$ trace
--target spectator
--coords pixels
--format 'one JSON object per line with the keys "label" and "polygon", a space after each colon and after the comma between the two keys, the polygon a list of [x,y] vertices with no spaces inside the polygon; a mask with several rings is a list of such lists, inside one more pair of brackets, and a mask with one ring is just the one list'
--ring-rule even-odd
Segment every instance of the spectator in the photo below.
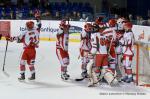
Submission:
{"label": "spectator", "polygon": [[61,20],[61,17],[59,11],[56,11],[54,18],[54,20]]}
{"label": "spectator", "polygon": [[34,15],[33,11],[30,9],[29,12],[29,17],[33,17]]}
{"label": "spectator", "polygon": [[77,12],[75,11],[72,12],[74,13],[70,16],[72,16],[71,19],[73,21],[77,21]]}
{"label": "spectator", "polygon": [[134,21],[133,20],[133,18],[132,14],[128,14],[130,15],[128,17],[130,22]]}
{"label": "spectator", "polygon": [[10,19],[14,19],[14,13],[11,9],[10,14]]}
{"label": "spectator", "polygon": [[1,12],[2,16],[1,19],[5,19],[6,18],[6,14],[5,11],[3,11]]}
{"label": "spectator", "polygon": [[147,21],[147,25],[150,26],[150,16]]}
{"label": "spectator", "polygon": [[47,8],[43,14],[42,12],[42,16],[48,16],[46,17],[50,16],[50,12]]}
{"label": "spectator", "polygon": [[81,15],[79,11],[77,14],[77,20],[78,22],[81,18]]}
{"label": "spectator", "polygon": [[144,21],[142,17],[141,16],[137,16],[137,25],[143,25],[144,23]]}
{"label": "spectator", "polygon": [[18,10],[16,10],[16,19],[22,19],[22,15],[24,15]]}
{"label": "spectator", "polygon": [[114,15],[115,19],[118,19],[118,14],[116,14]]}
{"label": "spectator", "polygon": [[80,21],[84,21],[82,22],[86,21],[84,22],[88,21],[88,16],[87,18],[85,14],[82,14],[82,18],[81,16]]}

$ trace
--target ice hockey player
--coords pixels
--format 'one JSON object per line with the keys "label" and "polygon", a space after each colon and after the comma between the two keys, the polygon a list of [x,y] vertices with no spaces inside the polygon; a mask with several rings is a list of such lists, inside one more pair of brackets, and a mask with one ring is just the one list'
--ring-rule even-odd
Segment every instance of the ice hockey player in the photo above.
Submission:
{"label": "ice hockey player", "polygon": [[125,32],[122,39],[121,38],[121,43],[123,47],[123,64],[125,71],[126,75],[123,77],[122,81],[126,82],[128,83],[133,82],[133,77],[131,63],[132,65],[132,61],[134,54],[133,49],[134,51],[134,45],[133,47],[134,43],[135,39],[134,40],[134,35],[131,29],[132,29],[132,23],[130,22],[126,22],[124,25]]}
{"label": "ice hockey player", "polygon": [[117,23],[116,36],[116,41],[117,43],[116,48],[116,52],[119,56],[122,52],[122,47],[120,43],[119,42],[123,36],[123,35],[125,31],[123,27],[123,26],[126,21],[124,18],[119,18],[118,20],[117,18]]}
{"label": "ice hockey player", "polygon": [[116,47],[115,49],[116,43],[116,30],[115,32],[116,28],[116,20],[115,19],[111,19],[108,21],[109,27],[110,28],[106,28],[103,32],[103,33],[107,39],[107,43],[108,49],[107,47],[109,58],[109,63],[110,69],[111,69],[113,73],[115,73],[116,65]]}
{"label": "ice hockey player", "polygon": [[61,78],[64,80],[68,80],[70,76],[71,75],[67,74],[67,66],[68,66],[70,61],[69,56],[68,50],[69,36],[69,31],[70,25],[68,24],[66,24],[66,20],[64,19],[62,20],[61,21],[59,27],[58,33],[56,35],[57,39],[56,44],[56,53],[61,65]]}
{"label": "ice hockey player", "polygon": [[19,80],[22,81],[20,80],[25,80],[25,69],[26,71],[25,67],[26,63],[28,64],[30,72],[31,72],[31,77],[27,78],[30,80],[35,80],[35,67],[34,67],[36,55],[36,48],[38,48],[39,40],[39,33],[35,27],[34,29],[34,22],[32,21],[28,21],[27,20],[26,25],[27,30],[23,32],[23,33],[18,36],[9,38],[7,38],[7,40],[12,41],[16,40],[19,43],[23,43],[24,47],[23,45],[23,52],[20,63],[20,72],[21,76],[17,79]]}
{"label": "ice hockey player", "polygon": [[122,38],[125,31],[124,30],[123,25],[126,21],[126,19],[122,17],[118,19],[117,18],[117,22],[116,37],[116,52],[117,56],[116,63],[116,71],[117,75],[116,75],[118,80],[120,81],[122,76],[124,75],[124,71],[123,73],[124,70],[121,70],[124,68],[121,67],[122,61],[121,63],[122,59],[121,61],[122,55],[122,44],[120,42],[121,38]]}
{"label": "ice hockey player", "polygon": [[82,62],[81,68],[82,70],[81,76],[84,78],[88,78],[87,68],[87,64],[88,64],[90,60],[89,61],[88,55],[91,49],[91,33],[92,25],[90,23],[86,23],[84,26],[84,28],[81,33],[80,49],[80,55]]}
{"label": "ice hockey player", "polygon": [[116,78],[115,80],[114,73],[109,69],[108,64],[108,56],[107,47],[107,43],[105,35],[103,35],[103,34],[99,32],[99,25],[98,27],[95,23],[93,26],[93,31],[91,35],[91,42],[92,46],[91,53],[93,57],[94,55],[94,66],[93,66],[95,74],[97,78],[98,79],[92,78],[94,79],[90,79],[90,81],[88,85],[88,86],[92,86],[96,83],[98,82],[103,78],[107,81],[109,85],[113,85],[112,86],[117,84],[118,82]]}
{"label": "ice hockey player", "polygon": [[99,32],[101,32],[102,33],[107,27],[108,29],[108,24],[101,21],[105,18],[103,17],[98,17],[95,21],[94,25],[95,24],[97,24],[99,27]]}

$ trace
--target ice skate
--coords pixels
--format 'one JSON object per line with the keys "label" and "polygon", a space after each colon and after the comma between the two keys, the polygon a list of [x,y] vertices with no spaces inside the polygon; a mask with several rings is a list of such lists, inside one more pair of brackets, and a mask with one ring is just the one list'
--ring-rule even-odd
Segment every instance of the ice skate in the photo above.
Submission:
{"label": "ice skate", "polygon": [[65,72],[62,72],[61,77],[63,80],[68,80],[70,76],[70,75]]}
{"label": "ice skate", "polygon": [[28,78],[28,80],[35,80],[35,74],[34,72],[31,76],[31,77]]}
{"label": "ice skate", "polygon": [[128,78],[128,76],[126,76],[122,78],[121,81],[126,82],[126,81]]}
{"label": "ice skate", "polygon": [[20,81],[26,80],[25,79],[25,73],[21,73],[21,76],[17,79]]}

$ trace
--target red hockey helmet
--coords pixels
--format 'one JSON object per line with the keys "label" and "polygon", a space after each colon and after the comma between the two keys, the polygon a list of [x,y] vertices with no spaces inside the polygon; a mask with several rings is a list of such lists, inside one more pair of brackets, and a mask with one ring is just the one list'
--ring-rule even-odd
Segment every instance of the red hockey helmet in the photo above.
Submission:
{"label": "red hockey helmet", "polygon": [[102,21],[104,17],[98,17],[95,21],[95,23],[99,25]]}
{"label": "red hockey helmet", "polygon": [[88,32],[91,31],[92,27],[93,26],[89,23],[87,23],[84,25],[84,29]]}
{"label": "red hockey helmet", "polygon": [[115,27],[116,23],[116,20],[114,19],[110,19],[108,22],[109,26],[111,27]]}
{"label": "red hockey helmet", "polygon": [[30,21],[26,22],[26,25],[27,29],[33,29],[34,25],[34,22],[33,21]]}
{"label": "red hockey helmet", "polygon": [[124,29],[132,29],[132,25],[133,26],[131,22],[128,22],[124,23],[124,27],[123,25]]}

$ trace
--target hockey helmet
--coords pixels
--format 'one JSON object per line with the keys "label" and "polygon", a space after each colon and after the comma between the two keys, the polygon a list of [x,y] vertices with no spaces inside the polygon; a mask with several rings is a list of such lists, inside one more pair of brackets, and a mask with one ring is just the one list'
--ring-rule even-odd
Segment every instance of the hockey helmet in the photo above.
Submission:
{"label": "hockey helmet", "polygon": [[104,17],[98,17],[95,21],[95,23],[99,25],[102,21]]}
{"label": "hockey helmet", "polygon": [[86,23],[84,26],[85,31],[89,32],[90,30],[91,32],[92,27],[93,26],[89,23]]}
{"label": "hockey helmet", "polygon": [[27,29],[33,29],[34,25],[34,22],[33,21],[30,21],[26,22],[26,25]]}
{"label": "hockey helmet", "polygon": [[123,27],[125,27],[123,28],[127,30],[132,29],[132,25],[133,26],[131,22],[126,22],[127,23],[124,23]]}
{"label": "hockey helmet", "polygon": [[116,25],[116,20],[114,19],[110,19],[108,22],[109,26],[111,27],[115,27]]}

